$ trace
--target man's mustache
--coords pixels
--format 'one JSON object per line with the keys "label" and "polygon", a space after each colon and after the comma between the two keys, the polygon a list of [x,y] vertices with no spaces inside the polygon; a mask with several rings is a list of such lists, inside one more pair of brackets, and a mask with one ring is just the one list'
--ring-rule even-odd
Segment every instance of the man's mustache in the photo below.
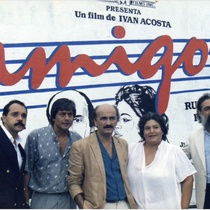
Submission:
{"label": "man's mustache", "polygon": [[14,126],[18,126],[19,125],[23,127],[25,129],[26,128],[24,124],[20,121],[16,123],[15,122]]}
{"label": "man's mustache", "polygon": [[108,125],[104,126],[104,128],[113,128],[113,126],[111,125]]}

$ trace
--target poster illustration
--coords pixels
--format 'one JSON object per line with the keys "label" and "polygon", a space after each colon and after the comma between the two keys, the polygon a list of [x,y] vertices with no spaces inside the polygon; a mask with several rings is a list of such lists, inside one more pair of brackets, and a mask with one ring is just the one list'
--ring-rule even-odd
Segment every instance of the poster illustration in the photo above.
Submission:
{"label": "poster illustration", "polygon": [[210,65],[209,53],[210,33],[209,1],[192,1],[138,0],[134,1],[126,0],[78,0],[64,1],[60,0],[28,1],[7,1],[1,0],[0,6],[0,111],[9,100],[16,99],[23,101],[28,109],[27,129],[20,133],[24,140],[31,130],[47,125],[51,99],[55,101],[56,97],[64,96],[74,100],[77,106],[77,116],[74,121],[73,129],[77,131],[83,136],[88,135],[95,129],[90,119],[94,107],[102,103],[107,103],[115,105],[119,108],[121,117],[115,133],[130,142],[135,142],[140,139],[136,123],[145,111],[155,111],[166,116],[169,124],[169,131],[168,138],[170,143],[181,146],[186,142],[191,131],[199,127],[196,115],[196,101],[204,93],[210,91],[209,81],[210,77],[209,71]]}

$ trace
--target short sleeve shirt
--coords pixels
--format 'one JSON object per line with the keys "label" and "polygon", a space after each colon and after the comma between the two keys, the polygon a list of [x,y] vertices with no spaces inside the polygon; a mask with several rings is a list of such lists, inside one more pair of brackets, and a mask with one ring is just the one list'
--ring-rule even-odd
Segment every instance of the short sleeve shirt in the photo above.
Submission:
{"label": "short sleeve shirt", "polygon": [[38,192],[49,193],[60,193],[68,191],[67,178],[68,175],[69,155],[70,148],[73,142],[81,138],[81,136],[75,132],[69,132],[69,140],[67,143],[63,156],[61,156],[60,151],[59,143],[51,125],[47,127],[41,128],[33,131],[28,135],[25,147],[26,155],[27,153],[27,158],[25,170],[30,174],[30,181],[29,185],[31,189]]}
{"label": "short sleeve shirt", "polygon": [[153,161],[150,165],[146,166],[145,163],[144,142],[135,143],[129,146],[129,161],[127,170],[129,185],[130,183],[131,190],[139,208],[146,209],[150,208],[155,209],[181,209],[181,183],[186,177],[195,173],[196,172],[193,166],[184,153],[178,146],[172,145],[166,142],[162,141],[157,150],[155,157]]}

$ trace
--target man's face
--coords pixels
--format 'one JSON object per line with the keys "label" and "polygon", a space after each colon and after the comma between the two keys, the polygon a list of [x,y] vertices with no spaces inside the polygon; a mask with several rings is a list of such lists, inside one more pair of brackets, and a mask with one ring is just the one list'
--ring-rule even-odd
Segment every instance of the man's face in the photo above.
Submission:
{"label": "man's face", "polygon": [[73,121],[73,123],[69,130],[71,130],[75,131],[83,137],[90,135],[91,127],[90,129],[89,120],[89,112],[87,103],[85,99],[81,94],[76,91],[72,90],[67,90],[57,94],[54,98],[54,101],[60,98],[65,98],[68,96],[69,99],[74,101],[74,102],[76,105],[76,115]]}
{"label": "man's face", "polygon": [[140,137],[138,133],[139,132],[138,128],[138,124],[139,118],[133,110],[125,101],[121,101],[120,103],[119,101],[118,107],[117,105],[120,115],[120,119],[116,127],[115,131],[115,135],[119,137],[121,137],[128,141],[129,143],[138,141]]}
{"label": "man's face", "polygon": [[94,121],[95,125],[97,128],[97,132],[102,135],[112,135],[113,131],[115,128],[117,124],[117,116],[115,108],[110,105],[104,104],[106,105],[101,105],[96,111],[96,119]]}
{"label": "man's face", "polygon": [[17,135],[18,133],[24,129],[25,129],[27,115],[27,111],[24,106],[22,106],[16,103],[14,103],[9,107],[9,111],[6,117],[4,114],[2,117],[3,123],[6,128],[11,134],[13,137]]}
{"label": "man's face", "polygon": [[210,125],[208,125],[210,122],[209,123],[210,119],[210,116],[209,118],[210,114],[210,99],[208,99],[204,101],[203,102],[201,105],[201,111],[199,111],[199,114],[201,118],[201,122],[204,127],[207,127],[205,126],[209,127]]}
{"label": "man's face", "polygon": [[55,128],[53,129],[64,131],[68,130],[72,125],[74,117],[73,115],[73,111],[71,110],[59,110],[55,116],[54,120],[53,118],[54,123],[53,127]]}

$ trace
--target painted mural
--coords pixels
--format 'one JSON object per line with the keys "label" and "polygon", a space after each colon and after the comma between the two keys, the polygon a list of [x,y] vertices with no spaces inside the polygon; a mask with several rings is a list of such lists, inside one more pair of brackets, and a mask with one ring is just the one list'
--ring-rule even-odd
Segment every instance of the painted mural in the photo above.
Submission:
{"label": "painted mural", "polygon": [[18,99],[24,102],[29,110],[26,129],[21,134],[24,140],[31,130],[49,124],[51,106],[53,101],[60,97],[66,97],[75,101],[77,108],[77,112],[72,129],[78,132],[83,136],[87,136],[95,129],[91,118],[94,106],[104,103],[116,105],[120,111],[120,120],[115,131],[115,135],[125,138],[128,142],[135,142],[140,139],[137,127],[138,120],[146,111],[155,111],[164,115],[169,125],[168,142],[183,147],[191,131],[200,126],[195,113],[197,99],[204,93],[210,91],[209,81],[210,77],[209,69],[210,65],[209,53],[210,35],[210,23],[209,10],[210,2],[202,0],[196,1],[134,0],[78,0],[64,1],[60,0],[30,1],[7,1],[1,0],[0,6],[0,111],[9,100]]}
{"label": "painted mural", "polygon": [[[196,100],[203,93],[209,91],[209,36],[210,32],[209,25],[210,20],[207,9],[208,1],[126,1],[117,0],[47,1],[9,1],[5,4],[1,0],[0,13],[0,86],[0,106],[1,110],[5,103],[14,98],[22,100],[27,106],[29,110],[27,128],[22,134],[24,139],[31,130],[48,124],[48,117],[47,109],[51,98],[61,95],[80,101],[77,106],[78,114],[73,127],[76,131],[80,130],[83,137],[94,131],[94,126],[89,120],[93,107],[102,103],[115,104],[120,108],[121,118],[115,134],[124,138],[129,142],[139,141],[138,131],[136,127],[136,123],[143,113],[145,108],[163,114],[167,117],[170,129],[168,138],[171,143],[181,146],[185,143],[190,132],[199,126],[195,114]],[[131,128],[129,133],[125,128]]]}

